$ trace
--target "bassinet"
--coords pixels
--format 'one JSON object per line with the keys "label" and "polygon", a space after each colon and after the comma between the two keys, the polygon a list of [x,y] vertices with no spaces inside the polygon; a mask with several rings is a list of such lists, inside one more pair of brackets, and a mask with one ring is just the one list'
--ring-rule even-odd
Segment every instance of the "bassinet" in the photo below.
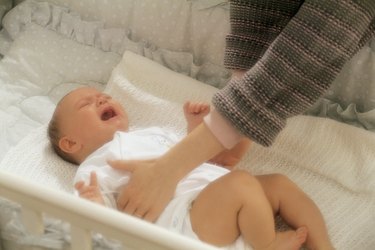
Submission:
{"label": "bassinet", "polygon": [[[45,132],[46,125],[57,101],[70,90],[78,86],[89,85],[105,90],[126,105],[135,127],[162,125],[184,135],[185,127],[181,114],[181,103],[186,99],[209,100],[213,93],[227,82],[231,74],[222,66],[225,36],[228,31],[228,2],[221,0],[177,1],[173,0],[75,1],[25,1],[14,6],[3,19],[3,29],[0,34],[0,52],[3,56],[0,62],[0,121],[1,127],[0,160],[0,195],[21,205],[2,199],[0,217],[2,248],[7,249],[136,249],[216,249],[208,245],[195,241],[129,216],[89,203],[70,194],[72,190],[70,183],[75,167],[58,161],[50,150]],[[286,174],[311,196],[320,208],[327,222],[330,235],[337,249],[375,249],[375,165],[375,138],[373,132],[375,121],[374,48],[373,43],[365,47],[345,67],[328,94],[309,111],[310,116],[300,116],[290,119],[286,128],[272,147],[268,149],[255,145],[239,166],[255,174],[277,172]],[[349,91],[344,95],[336,91],[343,87]],[[364,94],[356,98],[348,93]],[[8,1],[3,9],[11,7]],[[347,106],[339,102],[345,99]]]}

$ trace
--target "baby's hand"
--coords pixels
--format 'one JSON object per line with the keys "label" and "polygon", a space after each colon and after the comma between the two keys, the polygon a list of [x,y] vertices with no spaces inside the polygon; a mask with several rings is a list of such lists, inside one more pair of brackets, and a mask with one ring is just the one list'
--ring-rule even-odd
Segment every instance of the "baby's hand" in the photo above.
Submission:
{"label": "baby's hand", "polygon": [[184,115],[188,125],[188,132],[190,132],[191,131],[203,121],[203,117],[207,115],[210,111],[210,106],[208,103],[200,102],[192,102],[186,101],[183,107],[184,113]]}
{"label": "baby's hand", "polygon": [[79,192],[79,196],[81,197],[100,204],[104,205],[104,201],[98,184],[97,177],[95,172],[91,172],[90,177],[90,181],[89,185],[85,185],[84,181],[77,182],[75,185],[76,190]]}

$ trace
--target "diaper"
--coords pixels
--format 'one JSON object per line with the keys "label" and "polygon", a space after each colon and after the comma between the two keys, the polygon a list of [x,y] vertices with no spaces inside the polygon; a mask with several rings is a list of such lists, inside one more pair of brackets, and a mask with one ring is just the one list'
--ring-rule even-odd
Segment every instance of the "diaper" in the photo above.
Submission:
{"label": "diaper", "polygon": [[[190,213],[191,205],[198,195],[200,191],[196,190],[174,198],[169,204],[157,221],[156,224],[175,232],[183,235],[200,241],[199,237],[195,233],[192,228],[190,218]],[[235,242],[229,245],[224,247],[220,247],[220,249],[227,250],[252,250],[251,246],[245,243],[242,237],[239,237]]]}

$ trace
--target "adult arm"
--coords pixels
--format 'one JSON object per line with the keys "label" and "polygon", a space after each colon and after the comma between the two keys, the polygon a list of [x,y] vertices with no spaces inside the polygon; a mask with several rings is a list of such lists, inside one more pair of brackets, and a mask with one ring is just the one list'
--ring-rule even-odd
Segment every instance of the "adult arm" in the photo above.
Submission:
{"label": "adult arm", "polygon": [[120,194],[118,201],[118,209],[127,213],[142,217],[146,220],[152,222],[156,220],[164,209],[173,196],[178,182],[192,170],[197,166],[221,152],[224,148],[203,122],[186,137],[172,148],[165,154],[159,158],[154,160],[140,161],[135,160],[127,161],[110,161],[109,163],[112,167],[132,172],[129,182]]}
{"label": "adult arm", "polygon": [[[242,69],[249,68],[243,78],[235,78],[221,91],[214,96],[213,101],[216,111],[220,114],[210,118],[212,126],[220,127],[220,120],[226,120],[242,134],[256,142],[269,147],[285,125],[287,118],[303,112],[315,102],[329,87],[343,66],[374,34],[375,1],[353,0],[306,0],[301,6],[292,4],[293,1],[231,1],[231,27],[232,33],[227,37],[226,66],[233,69]],[[290,19],[282,30],[278,27],[278,17],[281,24],[285,23],[287,17],[295,11],[295,15]],[[227,139],[222,139],[223,133],[214,133],[223,144],[231,146],[236,142],[226,143]],[[285,4],[285,9],[281,8],[278,4]],[[268,33],[263,30],[274,30]],[[254,17],[264,16],[254,20]],[[265,37],[264,33],[272,35]]]}
{"label": "adult arm", "polygon": [[[229,149],[224,150],[209,160],[209,162],[216,164],[231,170],[239,163],[248,150],[250,146],[250,140],[244,137],[234,146]],[[184,114],[187,124],[187,132],[189,133],[193,131],[198,125],[202,123],[204,118],[210,111],[210,104],[203,102],[192,102],[188,101],[183,105]]]}
{"label": "adult arm", "polygon": [[[200,125],[172,149],[160,158],[152,161],[140,161],[115,164],[117,168],[127,169],[133,171],[133,175],[128,186],[120,197],[121,209],[130,213],[138,211],[143,214],[145,219],[152,221],[158,217],[172,197],[177,184],[180,179],[197,166],[221,152],[225,147],[229,148],[235,145],[241,138],[242,134],[262,145],[269,146],[284,126],[288,117],[301,113],[324,93],[347,60],[374,34],[374,23],[375,1],[325,0],[306,0],[303,5],[297,7],[295,16],[286,25],[263,52],[259,54],[259,59],[247,64],[243,67],[251,67],[242,79],[234,79],[221,91],[214,96],[213,101],[216,108],[207,118],[204,124]],[[263,1],[233,1],[232,6],[241,3],[254,3]],[[236,31],[235,24],[232,24],[232,31]],[[230,136],[222,131],[231,131]],[[236,69],[245,69],[240,67],[232,67]],[[228,42],[228,50],[232,45]],[[247,22],[244,20],[237,23]],[[237,11],[242,8],[238,6]]]}

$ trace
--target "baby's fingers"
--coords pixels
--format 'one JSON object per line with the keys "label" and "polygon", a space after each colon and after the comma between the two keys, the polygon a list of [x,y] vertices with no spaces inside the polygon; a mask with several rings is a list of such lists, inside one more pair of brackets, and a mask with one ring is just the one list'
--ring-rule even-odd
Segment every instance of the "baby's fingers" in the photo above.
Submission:
{"label": "baby's fingers", "polygon": [[190,101],[186,101],[183,106],[184,111],[188,111],[190,106]]}
{"label": "baby's fingers", "polygon": [[202,112],[200,113],[207,112],[210,110],[210,105],[207,103],[202,102],[202,103],[199,104],[199,108],[200,110],[198,111]]}
{"label": "baby's fingers", "polygon": [[93,188],[88,188],[86,189],[82,192],[80,194],[81,197],[89,199],[93,198],[98,196],[98,190],[92,189]]}
{"label": "baby's fingers", "polygon": [[78,182],[74,185],[74,186],[76,190],[80,192],[84,186],[84,181],[80,181]]}
{"label": "baby's fingers", "polygon": [[94,171],[90,173],[90,181],[89,186],[97,187],[98,185],[97,177],[96,172],[94,172]]}
{"label": "baby's fingers", "polygon": [[203,102],[195,102],[197,103],[193,103],[190,108],[191,111],[190,112],[195,114],[199,114],[206,111],[207,109],[208,111],[209,105],[207,103]]}

